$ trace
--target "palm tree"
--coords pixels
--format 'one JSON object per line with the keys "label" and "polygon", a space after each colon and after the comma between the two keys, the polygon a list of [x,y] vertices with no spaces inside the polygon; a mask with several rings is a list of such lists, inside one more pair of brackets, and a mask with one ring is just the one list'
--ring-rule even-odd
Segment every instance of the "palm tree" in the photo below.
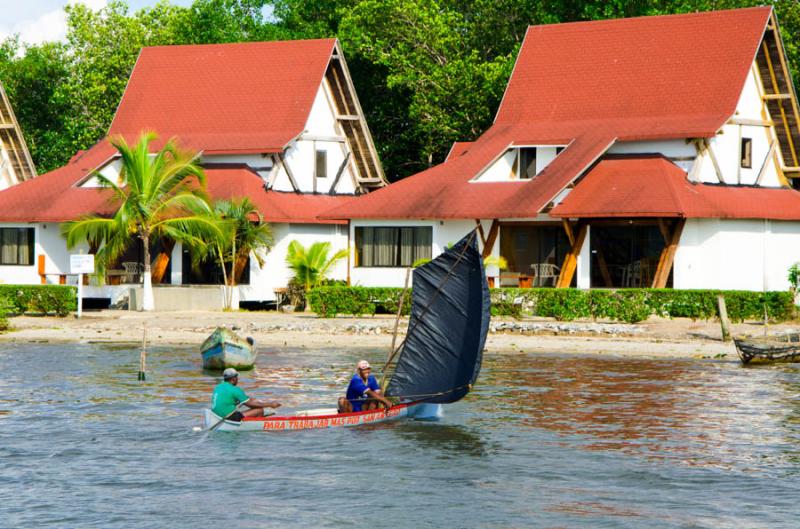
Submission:
{"label": "palm tree", "polygon": [[120,153],[122,164],[118,181],[114,181],[96,172],[94,176],[104,188],[110,189],[119,208],[111,218],[91,216],[62,224],[62,234],[67,240],[68,249],[87,240],[98,247],[97,258],[101,271],[120,257],[137,238],[142,242],[144,254],[144,269],[142,309],[149,311],[154,309],[151,273],[150,242],[162,236],[189,243],[205,238],[219,236],[219,228],[201,213],[211,211],[205,193],[205,175],[197,163],[198,153],[179,149],[173,139],[169,140],[160,151],[150,155],[150,144],[158,138],[155,133],[145,132],[134,146],[130,146],[121,135],[108,140]]}
{"label": "palm tree", "polygon": [[348,256],[348,251],[344,249],[340,250],[329,258],[331,247],[330,242],[315,242],[307,249],[297,241],[293,239],[288,246],[286,263],[294,273],[294,281],[302,285],[305,293],[324,282],[328,273],[335,263]]}
{"label": "palm tree", "polygon": [[269,224],[264,222],[262,216],[253,203],[247,198],[241,199],[215,201],[213,209],[208,215],[217,224],[220,233],[218,237],[196,241],[194,256],[196,265],[202,258],[211,257],[218,260],[223,274],[223,281],[226,286],[226,308],[232,308],[233,302],[232,289],[239,283],[249,256],[253,255],[260,267],[264,266],[264,253],[270,250],[273,244],[272,232]]}

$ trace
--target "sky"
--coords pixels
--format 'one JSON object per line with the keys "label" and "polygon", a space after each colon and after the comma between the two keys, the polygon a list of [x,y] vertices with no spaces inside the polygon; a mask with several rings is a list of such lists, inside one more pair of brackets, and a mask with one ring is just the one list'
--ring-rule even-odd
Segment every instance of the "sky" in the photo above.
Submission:
{"label": "sky", "polygon": [[[65,5],[82,3],[94,9],[100,9],[107,4],[107,0],[0,0],[0,41],[11,34],[19,34],[22,41],[31,44],[36,44],[47,41],[63,40],[66,35],[66,19],[63,9]],[[126,0],[132,11],[156,4],[158,0]],[[171,4],[187,6],[191,4],[193,0],[170,0]]]}

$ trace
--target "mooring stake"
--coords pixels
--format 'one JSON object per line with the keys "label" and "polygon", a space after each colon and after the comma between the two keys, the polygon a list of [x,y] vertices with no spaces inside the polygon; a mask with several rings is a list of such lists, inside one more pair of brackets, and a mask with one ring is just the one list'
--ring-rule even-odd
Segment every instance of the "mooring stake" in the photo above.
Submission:
{"label": "mooring stake", "polygon": [[140,368],[138,374],[138,381],[145,381],[146,379],[146,322],[143,328],[143,335],[142,348],[140,354]]}

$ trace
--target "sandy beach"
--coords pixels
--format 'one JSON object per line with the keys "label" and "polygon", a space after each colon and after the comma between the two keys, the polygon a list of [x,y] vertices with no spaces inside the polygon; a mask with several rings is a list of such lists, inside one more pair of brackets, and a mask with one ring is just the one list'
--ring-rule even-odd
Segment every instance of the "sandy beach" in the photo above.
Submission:
{"label": "sandy beach", "polygon": [[[198,345],[217,325],[225,325],[256,339],[262,348],[281,347],[388,349],[391,344],[395,318],[388,315],[358,318],[344,317],[330,319],[318,318],[314,314],[269,312],[178,312],[149,313],[105,310],[85,313],[82,319],[26,316],[11,318],[12,330],[0,336],[0,342],[59,343],[101,342],[116,343],[140,343],[145,326],[149,345]],[[515,352],[594,354],[638,357],[737,358],[733,345],[722,341],[719,324],[715,321],[672,320],[655,318],[636,324],[585,321],[563,322],[540,318],[517,320],[509,318],[494,318],[486,347],[489,352],[510,353]],[[760,322],[735,323],[732,330],[734,335],[761,335],[765,329]],[[800,328],[796,321],[769,326],[770,334]],[[402,318],[400,325],[401,336],[405,330],[408,318]]]}

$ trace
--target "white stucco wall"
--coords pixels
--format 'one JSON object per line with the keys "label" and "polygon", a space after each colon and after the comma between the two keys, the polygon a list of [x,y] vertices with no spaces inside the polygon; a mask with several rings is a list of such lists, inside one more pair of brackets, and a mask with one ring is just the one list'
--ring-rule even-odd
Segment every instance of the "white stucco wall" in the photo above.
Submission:
{"label": "white stucco wall", "polygon": [[[271,251],[265,255],[265,263],[263,268],[259,267],[255,258],[251,257],[250,284],[239,286],[240,301],[270,301],[275,299],[274,289],[286,287],[293,274],[285,264],[288,245],[293,240],[297,240],[302,244],[307,247],[316,242],[330,242],[332,246],[330,256],[341,249],[348,249],[347,225],[307,224],[272,224],[274,245]],[[347,260],[342,258],[332,270],[328,277],[332,279],[347,280]]]}
{"label": "white stucco wall", "polygon": [[749,220],[688,219],[684,228],[674,262],[674,288],[689,289],[704,289],[708,288],[754,290],[788,290],[787,270],[794,263],[800,261],[800,222]]}
{"label": "white stucco wall", "polygon": [[[484,171],[471,180],[472,183],[493,182],[526,182],[531,179],[521,179],[517,176],[513,176],[512,172],[520,146],[515,146],[506,151],[505,153],[486,167]],[[536,175],[540,172],[555,159],[558,147],[564,146],[546,145],[541,145],[537,146],[523,146],[523,148],[536,148]]]}
{"label": "white stucco wall", "polygon": [[[344,132],[335,120],[336,115],[327,81],[323,81],[317,93],[303,133],[286,152],[285,158],[300,191],[307,193],[329,193],[337,172],[345,158],[349,148],[344,140]],[[353,179],[356,170],[355,165],[351,159],[345,168],[334,191],[339,194],[355,194]],[[294,191],[286,170],[281,167],[274,176],[273,189],[288,192]],[[327,177],[318,179],[315,175],[315,150],[323,150],[327,152]]]}
{"label": "white stucco wall", "polygon": [[[350,255],[351,268],[350,273],[351,285],[359,286],[403,287],[407,269],[403,267],[358,267],[352,266],[355,256],[355,227],[376,226],[407,227],[412,226],[430,226],[432,230],[432,257],[436,257],[449,245],[457,242],[476,226],[474,221],[453,221],[403,220],[392,221],[378,220],[353,220],[350,229],[351,244]],[[491,222],[484,222],[484,229],[488,233]],[[499,239],[495,247],[499,249]]]}

